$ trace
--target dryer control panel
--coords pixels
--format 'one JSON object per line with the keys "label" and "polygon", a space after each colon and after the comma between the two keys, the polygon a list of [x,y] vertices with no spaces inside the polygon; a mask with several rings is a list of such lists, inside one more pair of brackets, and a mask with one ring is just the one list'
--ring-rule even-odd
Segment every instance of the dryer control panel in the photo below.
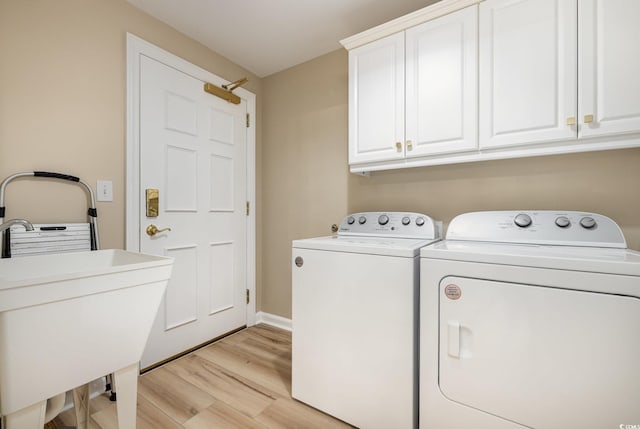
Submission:
{"label": "dryer control panel", "polygon": [[402,238],[435,239],[442,237],[442,222],[436,221],[427,215],[419,213],[409,212],[364,212],[351,214],[344,218],[341,223],[338,232],[338,236],[369,236]]}
{"label": "dryer control panel", "polygon": [[623,233],[617,224],[608,217],[594,213],[570,211],[528,211],[497,211],[473,212],[460,215],[453,219],[448,228],[446,240],[457,240],[495,242],[522,244],[555,245],[595,247],[627,248]]}

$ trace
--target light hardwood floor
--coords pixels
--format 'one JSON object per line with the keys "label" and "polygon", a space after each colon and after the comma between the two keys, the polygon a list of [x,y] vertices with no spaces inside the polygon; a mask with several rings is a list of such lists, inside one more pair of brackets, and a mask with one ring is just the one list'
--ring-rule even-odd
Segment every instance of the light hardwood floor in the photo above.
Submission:
{"label": "light hardwood floor", "polygon": [[[291,336],[289,332],[266,325],[258,325],[239,332],[140,376],[138,387],[137,429],[181,429],[242,428],[349,428],[350,426],[291,398]],[[104,395],[91,400],[91,429],[118,429],[115,405]],[[76,425],[72,410],[61,414],[45,428],[62,428]]]}

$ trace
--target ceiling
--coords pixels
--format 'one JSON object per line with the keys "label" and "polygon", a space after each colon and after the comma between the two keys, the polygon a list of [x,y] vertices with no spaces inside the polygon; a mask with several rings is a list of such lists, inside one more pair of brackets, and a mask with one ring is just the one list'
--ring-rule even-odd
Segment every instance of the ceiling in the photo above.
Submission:
{"label": "ceiling", "polygon": [[164,22],[260,77],[264,77],[340,48],[339,40],[434,3],[438,0],[208,0],[128,0],[129,3]]}

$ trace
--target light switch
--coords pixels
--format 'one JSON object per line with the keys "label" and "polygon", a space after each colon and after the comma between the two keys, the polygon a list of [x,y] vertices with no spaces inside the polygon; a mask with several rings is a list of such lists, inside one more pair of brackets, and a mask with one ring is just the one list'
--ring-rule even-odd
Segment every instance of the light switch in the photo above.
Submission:
{"label": "light switch", "polygon": [[97,201],[109,202],[113,201],[113,192],[112,181],[108,181],[98,180],[97,183]]}

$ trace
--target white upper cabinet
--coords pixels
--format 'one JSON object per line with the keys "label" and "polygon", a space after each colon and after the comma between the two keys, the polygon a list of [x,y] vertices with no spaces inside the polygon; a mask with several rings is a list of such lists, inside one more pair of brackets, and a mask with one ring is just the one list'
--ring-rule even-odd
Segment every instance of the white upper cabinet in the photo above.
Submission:
{"label": "white upper cabinet", "polygon": [[640,0],[443,0],[428,7],[341,41],[350,52],[349,91],[349,162],[352,173],[398,168],[634,147],[640,145]]}
{"label": "white upper cabinet", "polygon": [[349,142],[349,163],[369,162],[404,158],[404,33],[398,33],[353,50],[349,52]]}
{"label": "white upper cabinet", "polygon": [[477,113],[476,109],[477,87],[477,7],[473,6],[356,48],[349,52],[349,141],[349,164],[396,160],[427,155],[473,149],[477,148]]}
{"label": "white upper cabinet", "polygon": [[487,148],[553,141],[572,140],[576,138],[576,129],[567,118],[576,118],[577,64],[576,57],[577,35],[577,0],[488,0],[480,4],[480,148]]}
{"label": "white upper cabinet", "polygon": [[412,157],[477,149],[477,7],[473,6],[406,30],[406,156]]}
{"label": "white upper cabinet", "polygon": [[640,0],[579,0],[579,97],[578,120],[580,124],[579,137],[586,137],[607,135],[614,136],[640,131]]}

